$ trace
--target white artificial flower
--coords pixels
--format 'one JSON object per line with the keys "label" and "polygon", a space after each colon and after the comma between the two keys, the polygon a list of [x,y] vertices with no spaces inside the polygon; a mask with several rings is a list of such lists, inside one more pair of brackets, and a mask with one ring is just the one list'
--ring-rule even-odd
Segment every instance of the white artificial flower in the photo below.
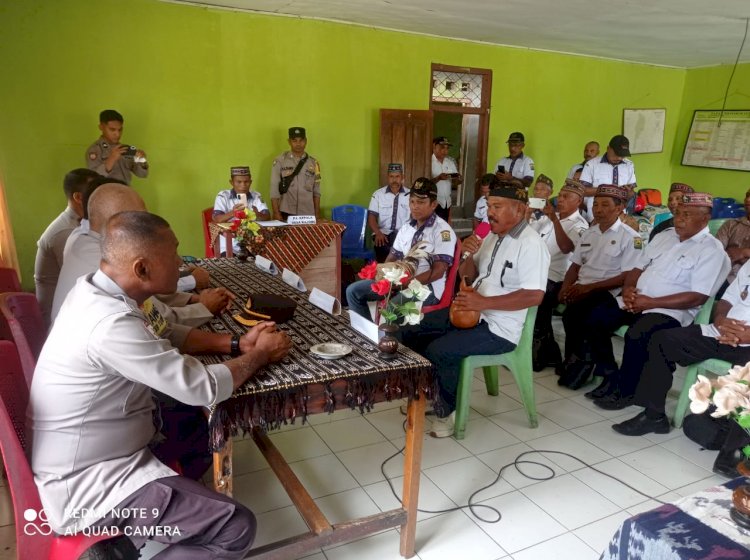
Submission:
{"label": "white artificial flower", "polygon": [[750,363],[744,366],[740,366],[736,365],[730,370],[728,375],[737,382],[741,381],[750,383]]}
{"label": "white artificial flower", "polygon": [[747,385],[735,383],[725,385],[714,394],[713,401],[716,407],[716,411],[710,415],[716,417],[726,416],[734,412],[737,408],[741,408],[745,409],[750,408],[750,400],[747,394]]}
{"label": "white artificial flower", "polygon": [[422,302],[426,300],[429,296],[431,292],[429,288],[417,280],[412,280],[409,284],[406,292],[406,297],[411,297],[416,299],[417,301]]}
{"label": "white artificial flower", "polygon": [[420,323],[424,315],[420,313],[409,313],[409,314],[404,315],[402,325],[416,325]]}
{"label": "white artificial flower", "polygon": [[702,375],[698,375],[697,380],[689,389],[689,397],[691,401],[690,406],[690,410],[695,414],[700,414],[706,411],[710,404],[710,399],[713,388],[709,379]]}
{"label": "white artificial flower", "polygon": [[408,274],[401,269],[397,267],[384,267],[382,270],[383,279],[384,278],[393,284],[399,284],[403,278]]}

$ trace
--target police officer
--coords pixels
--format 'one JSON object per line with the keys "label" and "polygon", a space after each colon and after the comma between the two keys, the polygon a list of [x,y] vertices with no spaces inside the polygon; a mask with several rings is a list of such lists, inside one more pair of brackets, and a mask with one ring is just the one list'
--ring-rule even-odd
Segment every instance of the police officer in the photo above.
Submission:
{"label": "police officer", "polygon": [[522,132],[513,132],[509,136],[506,142],[508,145],[509,155],[502,158],[497,162],[495,172],[498,179],[507,182],[514,178],[521,180],[526,188],[532,183],[534,176],[534,161],[522,152],[525,146],[525,138]]}
{"label": "police officer", "polygon": [[[683,196],[694,192],[694,189],[688,185],[683,183],[671,183],[668,199],[668,207],[673,216],[675,213],[678,206],[682,201]],[[656,235],[670,228],[674,228],[674,220],[672,216],[670,218],[661,222],[655,227],[652,230],[649,236],[649,243],[653,240]]]}
{"label": "police officer", "polygon": [[630,325],[626,333],[622,365],[618,370],[615,364],[600,364],[600,373],[606,374],[602,385],[586,395],[599,407],[608,410],[619,410],[631,405],[647,356],[648,344],[653,334],[660,330],[687,326],[693,321],[701,305],[714,294],[730,269],[729,257],[722,251],[721,243],[710,234],[707,226],[712,211],[712,196],[705,193],[683,194],[683,200],[675,210],[674,227],[665,231],[646,247],[638,264],[629,272],[624,284],[621,310],[606,317],[598,316],[599,321],[589,325],[590,330],[611,332],[623,324]]}
{"label": "police officer", "polygon": [[[251,190],[252,178],[249,166],[230,167],[230,178],[229,182],[232,188],[220,191],[215,198],[212,221],[216,223],[226,222],[232,219],[236,210],[249,208],[254,211],[258,220],[268,220],[270,216],[267,205],[263,201],[260,194],[256,191]],[[220,238],[220,252],[224,253],[226,249],[225,245],[226,241],[223,234]],[[239,250],[239,246],[235,241],[233,250]],[[246,203],[242,201],[242,193],[245,197]]]}
{"label": "police officer", "polygon": [[[633,162],[626,158],[630,156],[628,137],[621,135],[615,135],[609,142],[605,155],[600,158],[594,158],[587,161],[584,167],[580,180],[586,188],[586,204],[587,208],[586,217],[590,222],[593,218],[592,206],[597,187],[602,184],[612,184],[620,186],[636,184],[636,179]],[[635,195],[629,188],[628,199]]]}
{"label": "police officer", "polygon": [[373,233],[374,248],[377,262],[382,263],[387,258],[398,231],[404,223],[410,219],[409,200],[409,189],[403,186],[403,165],[399,163],[389,163],[388,168],[388,184],[373,193],[368,209],[368,224]]}
{"label": "police officer", "polygon": [[274,159],[271,173],[270,188],[273,218],[277,220],[285,220],[291,215],[314,215],[318,220],[320,216],[320,166],[318,161],[306,153],[307,138],[305,129],[301,127],[291,127],[288,132],[288,142],[291,150],[283,153]]}
{"label": "police officer", "polygon": [[[621,222],[619,218],[628,195],[627,189],[616,185],[600,185],[594,198],[593,209],[597,223],[582,234],[571,259],[572,263],[565,276],[559,294],[559,301],[567,305],[562,317],[565,330],[565,359],[558,384],[574,389],[579,388],[588,381],[597,364],[610,364],[614,362],[610,333],[590,329],[589,325],[597,314],[619,313],[619,306],[614,297],[619,295],[627,273],[638,263],[643,242],[635,231]],[[593,360],[586,360],[587,347]]]}
{"label": "police officer", "polygon": [[109,109],[101,112],[99,116],[99,128],[102,135],[86,150],[86,161],[88,168],[106,177],[120,180],[129,185],[132,174],[145,179],[148,175],[149,165],[144,151],[140,149],[133,150],[134,147],[120,143],[123,128],[124,118],[119,112]]}

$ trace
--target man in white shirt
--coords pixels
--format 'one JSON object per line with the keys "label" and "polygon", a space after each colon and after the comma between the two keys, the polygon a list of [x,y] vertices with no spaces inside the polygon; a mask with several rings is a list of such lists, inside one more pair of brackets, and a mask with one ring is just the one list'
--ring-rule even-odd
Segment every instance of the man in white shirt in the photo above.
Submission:
{"label": "man in white shirt", "polygon": [[[109,220],[102,244],[101,269],[80,279],[65,302],[41,352],[31,385],[27,424],[32,433],[31,466],[50,527],[57,533],[78,532],[94,525],[129,535],[118,538],[121,543],[130,544],[131,558],[133,546],[140,547],[151,533],[153,539],[171,546],[162,556],[187,560],[210,558],[241,559],[251,547],[255,532],[255,518],[249,510],[233,500],[206,489],[202,484],[179,476],[155,458],[150,449],[154,435],[152,388],[192,406],[210,406],[231,397],[232,391],[267,364],[284,358],[292,344],[287,334],[276,330],[273,323],[263,323],[242,337],[210,333],[166,323],[146,314],[139,307],[155,293],[175,291],[179,270],[178,242],[167,221],[146,212],[122,212]],[[221,364],[206,366],[187,354],[197,351],[231,354],[236,357]],[[181,348],[174,347],[168,337],[176,330],[183,330]],[[115,512],[124,509],[143,511],[143,515],[117,517]],[[134,527],[163,530],[133,532]]]}
{"label": "man in white shirt", "polygon": [[[602,158],[595,158],[587,161],[582,173],[580,181],[586,188],[586,198],[587,212],[585,217],[591,222],[593,218],[592,206],[597,187],[602,184],[612,184],[620,186],[636,184],[636,179],[633,162],[626,158],[630,156],[629,141],[624,135],[616,135],[610,141],[605,154]],[[631,190],[628,194],[628,201],[635,195]]]}
{"label": "man in white shirt", "polygon": [[[620,294],[626,275],[639,261],[642,245],[642,241],[635,231],[621,222],[619,218],[628,195],[627,189],[614,185],[599,185],[594,201],[593,208],[597,224],[583,232],[571,258],[571,264],[564,278],[559,294],[559,301],[567,305],[562,317],[565,330],[565,359],[558,384],[577,390],[591,378],[597,365],[614,363],[611,339],[611,332],[601,332],[588,327],[602,315],[619,314],[619,306],[615,298]],[[592,359],[587,359],[589,352]]]}
{"label": "man in white shirt", "polygon": [[419,325],[412,327],[401,327],[400,333],[405,344],[421,353],[435,365],[435,373],[440,392],[435,401],[435,418],[429,435],[435,437],[447,437],[453,434],[457,391],[462,358],[473,355],[502,354],[513,350],[518,344],[529,307],[537,306],[543,299],[549,265],[549,253],[544,242],[528,225],[525,219],[527,196],[526,190],[518,187],[499,186],[490,190],[488,214],[492,232],[483,240],[474,235],[467,237],[462,244],[462,250],[470,255],[459,267],[459,276],[472,282],[475,291],[459,291],[453,305],[457,312],[476,312],[479,322],[474,328],[460,329],[452,326],[449,321],[449,309],[443,309],[427,314]]}
{"label": "man in white shirt", "polygon": [[[230,221],[235,215],[235,211],[250,208],[256,215],[256,220],[266,220],[270,219],[270,213],[259,192],[251,190],[252,178],[249,166],[230,167],[230,178],[229,182],[232,188],[220,191],[216,197],[212,217],[213,223],[222,223]],[[224,254],[226,250],[226,238],[221,234],[220,239],[220,253]],[[239,251],[239,245],[234,238],[233,243],[233,249],[235,253]]]}
{"label": "man in white shirt", "polygon": [[377,263],[383,263],[390,252],[397,233],[401,226],[410,219],[409,200],[409,189],[403,186],[403,165],[399,163],[389,163],[388,168],[388,184],[374,192],[371,198],[368,209],[368,224],[373,234],[373,242]]}
{"label": "man in white shirt", "polygon": [[530,222],[530,226],[537,231],[546,244],[550,254],[550,264],[544,299],[538,308],[534,330],[534,341],[532,349],[532,361],[534,371],[540,371],[548,366],[558,367],[562,359],[559,347],[554,338],[551,321],[553,312],[558,304],[558,296],[564,276],[570,265],[570,257],[583,232],[589,227],[588,222],[581,216],[579,209],[584,193],[583,186],[578,182],[567,178],[557,198],[557,213],[548,200],[541,218]]}
{"label": "man in white shirt", "polygon": [[488,223],[487,208],[488,206],[487,197],[491,189],[500,185],[494,174],[489,173],[482,176],[480,180],[480,196],[475,205],[475,210],[473,218],[473,229],[476,229],[479,224],[483,222]]}
{"label": "man in white shirt", "polygon": [[583,153],[583,161],[580,163],[574,164],[569,171],[567,177],[569,179],[573,179],[576,172],[584,167],[587,162],[599,156],[600,150],[600,144],[596,141],[590,141],[585,145]]}
{"label": "man in white shirt", "polygon": [[449,149],[452,145],[446,136],[441,136],[433,139],[433,154],[431,160],[431,166],[432,180],[436,183],[438,194],[437,199],[438,205],[436,211],[437,215],[450,224],[450,208],[452,204],[452,191],[453,185],[458,183],[461,179],[455,160],[448,155]]}
{"label": "man in white shirt", "polygon": [[525,146],[525,138],[522,132],[513,132],[509,136],[506,142],[508,145],[509,155],[500,159],[496,165],[495,172],[497,177],[500,181],[509,182],[514,178],[520,180],[527,189],[532,182],[534,177],[534,161],[528,156],[524,154],[523,150]]}

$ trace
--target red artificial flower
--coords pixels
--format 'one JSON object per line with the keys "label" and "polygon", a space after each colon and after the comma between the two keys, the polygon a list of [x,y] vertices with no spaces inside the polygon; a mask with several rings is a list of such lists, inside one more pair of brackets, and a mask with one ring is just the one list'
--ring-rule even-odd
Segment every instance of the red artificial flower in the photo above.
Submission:
{"label": "red artificial flower", "polygon": [[236,210],[234,213],[235,218],[242,219],[243,219],[246,217],[245,210]]}
{"label": "red artificial flower", "polygon": [[400,281],[401,285],[404,286],[408,286],[409,283],[411,279],[411,276],[407,273]]}
{"label": "red artificial flower", "polygon": [[377,262],[373,261],[365,266],[359,271],[358,276],[361,279],[367,279],[371,280],[375,278],[377,270]]}
{"label": "red artificial flower", "polygon": [[232,232],[236,232],[238,229],[240,224],[240,220],[238,219],[233,219],[231,223],[231,228],[230,228]]}
{"label": "red artificial flower", "polygon": [[373,283],[371,287],[372,291],[381,296],[386,296],[390,291],[391,287],[391,283],[385,279],[381,280]]}

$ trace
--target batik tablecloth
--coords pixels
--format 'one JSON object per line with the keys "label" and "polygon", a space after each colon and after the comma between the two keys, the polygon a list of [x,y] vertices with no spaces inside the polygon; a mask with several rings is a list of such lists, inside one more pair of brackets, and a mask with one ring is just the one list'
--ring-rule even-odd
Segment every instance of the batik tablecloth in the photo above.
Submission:
{"label": "batik tablecloth", "polygon": [[[303,422],[308,411],[308,389],[311,385],[322,386],[325,399],[323,409],[330,412],[345,405],[362,411],[369,410],[376,400],[433,395],[430,361],[402,345],[393,359],[380,358],[376,344],[351,328],[347,312],[343,311],[341,316],[333,316],[309,303],[308,294],[299,291],[275,277],[256,268],[251,258],[244,263],[234,259],[205,259],[201,264],[210,272],[212,285],[225,287],[237,295],[234,309],[215,318],[203,328],[219,333],[244,334],[248,329],[234,320],[231,315],[238,312],[250,294],[259,293],[281,294],[296,301],[298,305],[292,320],[279,326],[292,337],[293,347],[283,362],[268,365],[234,392],[232,398],[217,405],[211,414],[212,446],[219,450],[228,436],[259,426],[266,429],[300,418]],[[350,345],[353,352],[335,361],[318,358],[309,352],[310,347],[321,342],[338,342]],[[209,355],[199,357],[206,364],[225,361],[229,356]]]}
{"label": "batik tablecloth", "polygon": [[695,560],[750,559],[750,533],[736,525],[730,516],[732,490],[747,480],[743,478],[738,478],[723,485],[710,488],[672,503],[667,504],[625,520],[602,555],[600,560]]}

